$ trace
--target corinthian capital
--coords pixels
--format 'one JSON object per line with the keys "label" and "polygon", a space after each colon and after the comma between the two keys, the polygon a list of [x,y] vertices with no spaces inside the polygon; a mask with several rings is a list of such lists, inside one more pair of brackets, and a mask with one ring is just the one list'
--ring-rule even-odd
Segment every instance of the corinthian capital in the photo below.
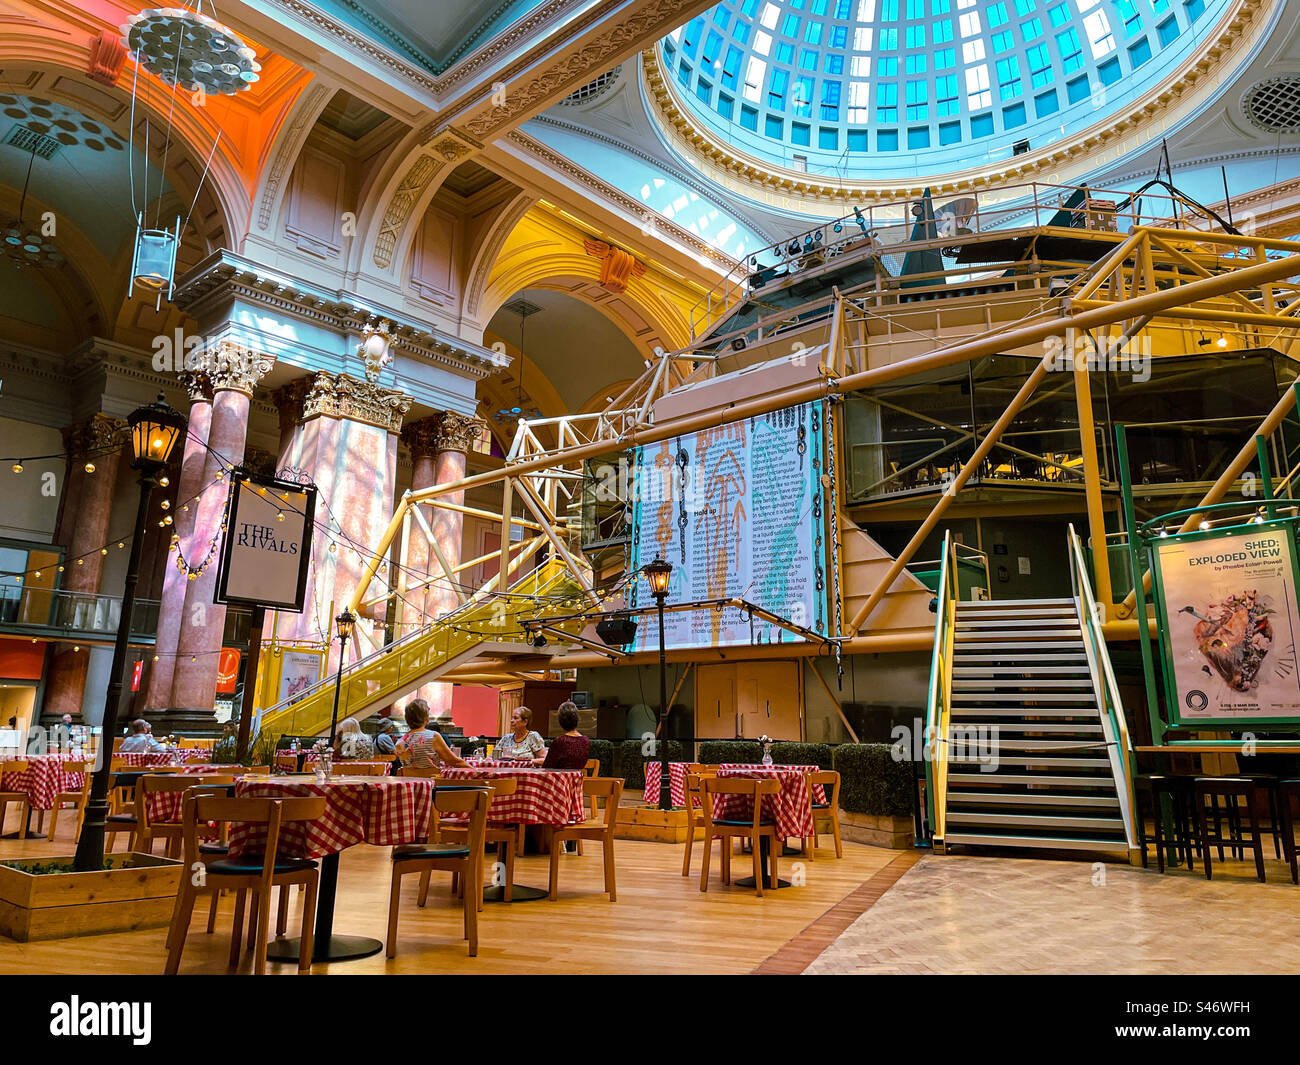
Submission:
{"label": "corinthian capital", "polygon": [[475,443],[481,436],[486,424],[482,419],[446,410],[438,420],[438,430],[435,447],[439,451],[450,451],[469,452]]}
{"label": "corinthian capital", "polygon": [[257,384],[274,367],[275,357],[224,341],[204,352],[201,369],[210,379],[214,391],[239,391],[251,397]]}
{"label": "corinthian capital", "polygon": [[121,446],[125,440],[126,424],[124,420],[101,413],[96,413],[86,420],[67,427],[63,431],[64,447],[70,458],[77,459],[87,455],[105,452]]}

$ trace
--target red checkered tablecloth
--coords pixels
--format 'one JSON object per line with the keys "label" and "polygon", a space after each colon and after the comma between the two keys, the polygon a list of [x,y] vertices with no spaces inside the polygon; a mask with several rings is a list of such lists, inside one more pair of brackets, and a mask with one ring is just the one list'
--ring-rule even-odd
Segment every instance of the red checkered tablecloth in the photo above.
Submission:
{"label": "red checkered tablecloth", "polygon": [[[179,822],[182,816],[184,792],[169,791],[150,794],[147,801],[147,815],[151,823],[172,822]],[[242,772],[243,766],[225,765],[217,765],[183,766],[178,776],[193,776],[197,777],[237,775]],[[201,779],[195,779],[192,786],[202,786],[205,782]]]}
{"label": "red checkered tablecloth", "polygon": [[469,766],[474,767],[497,768],[520,767],[526,767],[532,764],[527,760],[505,759],[466,759]]}
{"label": "red checkered tablecloth", "polygon": [[58,754],[30,755],[18,760],[26,761],[27,768],[21,772],[4,774],[0,782],[0,791],[21,792],[29,798],[32,808],[38,810],[49,810],[53,808],[55,796],[61,793],[79,791],[84,785],[85,773],[66,771],[65,765],[70,762],[88,762],[93,768],[93,759],[84,755]]}
{"label": "red checkered tablecloth", "polygon": [[[282,827],[278,851],[281,857],[320,858],[363,842],[381,847],[417,842],[427,837],[434,781],[429,778],[363,777],[337,777],[321,784],[313,780],[277,780],[264,777],[246,777],[236,783],[236,796],[269,799],[322,796],[328,801],[323,816],[315,821],[291,823]],[[233,858],[245,853],[261,853],[265,848],[265,826],[233,824],[230,831],[230,853]]]}
{"label": "red checkered tablecloth", "polygon": [[114,753],[113,758],[121,760],[124,765],[141,768],[146,767],[209,763],[211,758],[211,751],[199,748],[184,748],[172,751],[156,752],[146,752]]}
{"label": "red checkered tablecloth", "polygon": [[[772,766],[741,764],[724,764],[717,767],[718,778],[776,778],[780,783],[780,791],[774,796],[763,796],[762,817],[776,821],[778,837],[809,837],[814,833],[807,775],[821,770],[819,766]],[[714,819],[749,820],[753,817],[752,800],[744,796],[732,795],[715,795],[713,813]],[[811,802],[826,802],[823,787],[814,785]]]}
{"label": "red checkered tablecloth", "polygon": [[585,820],[583,789],[583,774],[581,770],[552,770],[530,767],[499,767],[478,766],[443,768],[440,779],[447,782],[471,779],[492,779],[510,777],[518,779],[517,790],[512,794],[493,797],[487,819],[490,824],[533,824],[558,826]]}
{"label": "red checkered tablecloth", "polygon": [[[685,806],[685,778],[690,763],[676,762],[669,762],[669,778],[670,800],[674,808],[681,808]],[[660,790],[662,781],[660,763],[656,761],[648,761],[644,763],[645,786],[644,795],[646,804],[657,806],[660,800]]]}

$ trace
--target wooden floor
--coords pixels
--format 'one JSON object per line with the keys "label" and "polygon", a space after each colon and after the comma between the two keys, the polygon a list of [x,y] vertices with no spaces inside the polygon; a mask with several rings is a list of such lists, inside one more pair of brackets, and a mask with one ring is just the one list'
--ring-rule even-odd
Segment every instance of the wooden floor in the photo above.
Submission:
{"label": "wooden floor", "polygon": [[[314,967],[313,973],[381,974],[386,973],[582,974],[605,973],[750,973],[899,856],[898,852],[845,843],[843,859],[835,860],[833,848],[820,848],[815,861],[801,864],[806,884],[756,898],[752,889],[726,888],[719,881],[716,847],[708,893],[699,892],[700,845],[696,846],[692,878],[680,876],[682,848],[674,845],[620,840],[616,846],[619,901],[612,905],[601,891],[601,858],[597,848],[588,846],[586,856],[566,855],[561,859],[559,900],[506,905],[488,904],[481,915],[479,955],[470,959],[460,935],[461,915],[452,908],[444,874],[435,884],[423,911],[415,904],[418,876],[406,877],[397,957],[389,962],[382,953],[367,959]],[[24,944],[0,937],[0,973],[99,974],[157,974],[163,972],[165,929]],[[390,870],[389,849],[358,846],[342,854],[335,933],[385,938]],[[181,973],[226,973],[232,905],[224,900],[215,935],[206,935],[206,902],[196,915],[181,967]],[[0,858],[73,853],[70,816],[55,842],[0,840]],[[526,857],[517,861],[516,882],[542,887],[548,883],[548,858]],[[789,880],[799,858],[783,859],[780,876]],[[747,859],[736,858],[733,874],[748,875]],[[271,965],[268,973],[296,974],[292,965]],[[290,934],[296,934],[297,904],[291,912]],[[247,953],[241,971],[250,971]]]}

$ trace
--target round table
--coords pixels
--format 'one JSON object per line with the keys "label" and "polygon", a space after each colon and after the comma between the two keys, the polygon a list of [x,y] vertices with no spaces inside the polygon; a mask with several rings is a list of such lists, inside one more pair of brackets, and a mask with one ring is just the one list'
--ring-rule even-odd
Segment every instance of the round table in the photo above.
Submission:
{"label": "round table", "polygon": [[[55,796],[63,793],[80,791],[84,787],[85,773],[68,771],[65,767],[70,762],[88,763],[93,769],[94,757],[88,754],[56,753],[58,754],[28,755],[13,760],[26,762],[26,768],[20,772],[4,774],[0,782],[0,790],[25,794],[29,800],[28,821],[32,810],[47,811],[53,808]],[[28,839],[39,839],[45,837],[32,833],[29,828]],[[3,838],[19,838],[17,832]]]}
{"label": "round table", "polygon": [[[722,764],[717,767],[716,774],[718,778],[778,779],[779,792],[762,798],[762,816],[776,823],[778,838],[791,837],[807,838],[813,834],[812,802],[826,803],[824,789],[819,785],[808,786],[808,774],[821,771],[817,765],[786,766],[754,764]],[[719,794],[713,797],[713,816],[715,820],[751,820],[753,816],[752,799],[742,795]],[[768,837],[762,837],[760,847],[765,880],[768,866]],[[754,886],[752,877],[736,881],[739,886]],[[778,887],[788,887],[790,882],[778,880]]]}
{"label": "round table", "polygon": [[[383,949],[383,942],[367,937],[333,935],[333,924],[340,851],[361,842],[386,847],[424,841],[432,812],[433,779],[373,776],[355,777],[337,776],[323,783],[307,777],[275,778],[245,777],[235,784],[235,796],[267,799],[324,796],[327,808],[319,819],[283,825],[277,849],[279,856],[323,859],[313,947],[314,962],[338,961],[371,956]],[[264,851],[266,826],[233,824],[230,833],[230,856],[235,859],[245,852],[258,853],[259,840]],[[268,948],[268,960],[295,961],[299,955],[299,940],[278,940]]]}

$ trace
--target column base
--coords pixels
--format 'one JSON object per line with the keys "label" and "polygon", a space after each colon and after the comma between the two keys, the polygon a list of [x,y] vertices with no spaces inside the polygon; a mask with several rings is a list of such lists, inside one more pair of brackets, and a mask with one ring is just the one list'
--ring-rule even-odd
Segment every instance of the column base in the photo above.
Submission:
{"label": "column base", "polygon": [[147,711],[144,716],[151,723],[155,735],[205,733],[217,733],[221,731],[221,725],[216,721],[215,710],[208,708],[169,708],[165,710]]}

